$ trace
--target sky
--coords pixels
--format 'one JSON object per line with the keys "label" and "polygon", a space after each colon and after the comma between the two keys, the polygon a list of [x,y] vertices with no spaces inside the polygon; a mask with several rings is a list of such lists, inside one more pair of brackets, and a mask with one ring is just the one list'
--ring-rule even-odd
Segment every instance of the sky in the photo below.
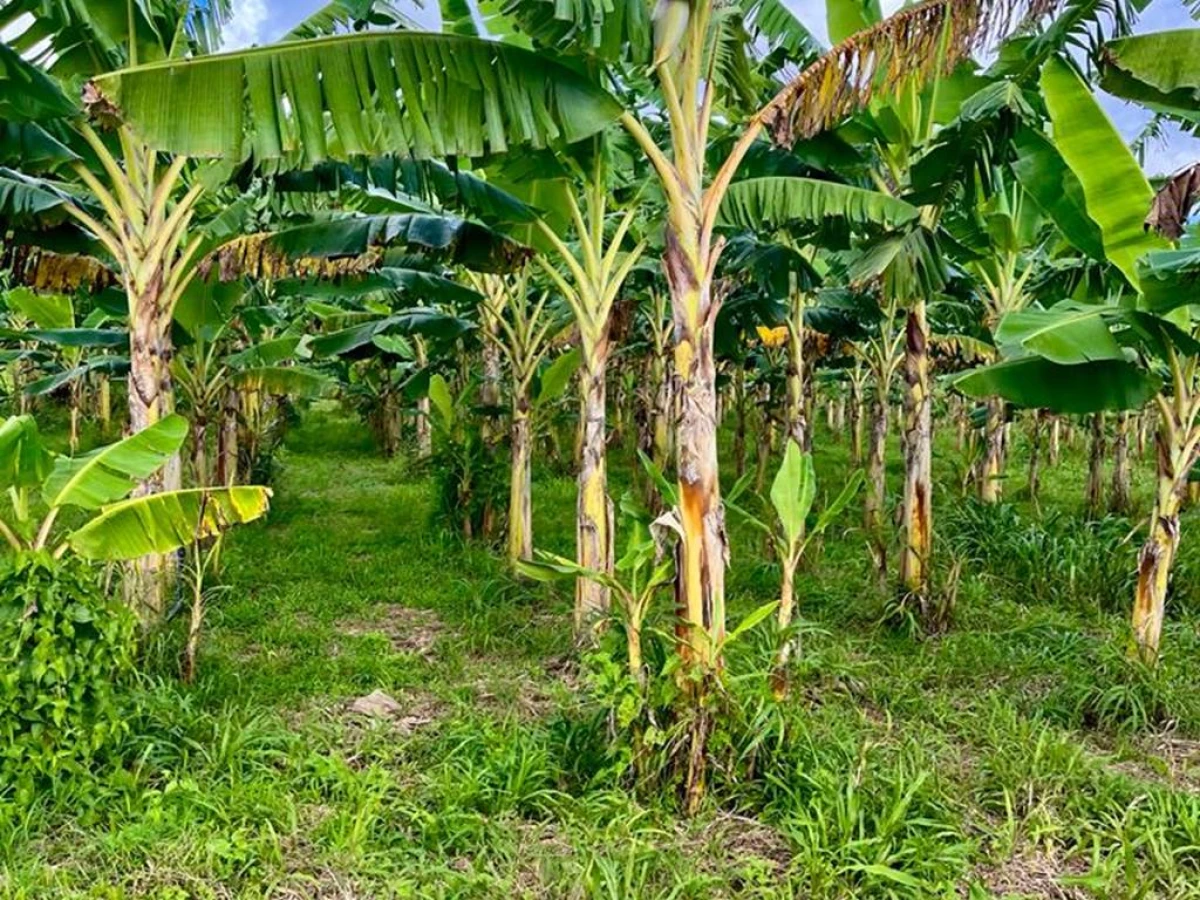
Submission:
{"label": "sky", "polygon": [[[327,0],[234,0],[234,14],[225,31],[225,46],[230,49],[274,41],[324,4]],[[1147,147],[1146,167],[1151,175],[1169,174],[1200,159],[1200,140],[1180,133],[1171,126],[1166,141]],[[1193,26],[1200,27],[1189,16],[1180,0],[1153,0],[1138,22],[1137,31],[1146,32]],[[1101,93],[1102,104],[1122,134],[1131,141],[1138,135],[1150,117],[1146,110]],[[823,0],[784,0],[821,40],[826,40]],[[438,27],[437,3],[426,0],[424,10],[411,3],[399,3],[413,18],[432,28]],[[901,6],[901,0],[882,0],[886,12]]]}

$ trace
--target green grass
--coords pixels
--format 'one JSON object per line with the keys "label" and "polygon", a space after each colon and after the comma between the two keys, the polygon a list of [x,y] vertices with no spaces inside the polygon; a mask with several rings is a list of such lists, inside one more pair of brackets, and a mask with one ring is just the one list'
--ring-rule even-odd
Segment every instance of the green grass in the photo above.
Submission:
{"label": "green grass", "polygon": [[[270,522],[241,531],[228,544],[224,592],[213,602],[196,685],[183,688],[159,661],[130,700],[131,733],[117,767],[54,785],[33,799],[0,794],[0,898],[595,898],[633,900],[700,898],[1200,897],[1200,770],[1188,766],[1199,754],[1200,552],[1188,521],[1161,669],[1149,674],[1124,662],[1128,578],[1137,548],[1125,522],[1083,523],[1083,444],[1047,474],[1041,520],[1021,497],[1025,464],[1019,436],[1011,464],[1011,509],[980,511],[957,496],[952,438],[939,435],[937,519],[941,572],[955,553],[964,560],[954,626],[943,638],[920,640],[880,624],[886,601],[875,588],[852,508],[800,581],[800,611],[808,623],[796,690],[783,706],[765,699],[766,641],[761,634],[732,649],[727,723],[719,733],[710,807],[685,821],[668,791],[632,791],[608,766],[605,710],[589,696],[570,641],[570,591],[512,583],[494,551],[440,535],[429,525],[434,495],[429,476],[403,460],[380,461],[359,423],[319,410],[288,439]],[[735,525],[729,589],[733,620],[774,597],[776,575],[750,533]],[[537,545],[569,554],[573,538],[572,481],[543,472],[534,480]],[[823,491],[834,491],[846,469],[846,446],[821,433],[816,464]],[[350,702],[379,689],[402,705],[398,719],[376,723],[350,714]],[[629,461],[619,454],[612,465],[616,493],[633,478]],[[1148,462],[1138,463],[1138,501],[1149,504]]]}

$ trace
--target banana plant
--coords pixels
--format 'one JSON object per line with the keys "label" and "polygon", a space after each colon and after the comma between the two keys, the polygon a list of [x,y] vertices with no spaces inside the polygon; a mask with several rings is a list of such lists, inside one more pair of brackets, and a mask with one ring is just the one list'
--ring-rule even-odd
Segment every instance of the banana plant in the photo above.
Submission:
{"label": "banana plant", "polygon": [[[542,581],[583,579],[601,584],[616,598],[625,635],[627,667],[630,678],[644,691],[647,681],[642,651],[642,635],[646,619],[655,598],[674,579],[674,560],[671,554],[665,554],[653,534],[655,526],[627,495],[621,502],[620,530],[626,535],[623,553],[615,562],[612,573],[585,567],[572,560],[550,552],[539,550],[534,560],[523,560],[518,563],[518,571],[531,578]],[[603,620],[593,620],[589,626],[594,628],[603,624]]]}
{"label": "banana plant", "polygon": [[[1140,553],[1132,616],[1133,652],[1148,664],[1157,660],[1171,572],[1181,537],[1179,514],[1187,478],[1200,450],[1200,342],[1190,304],[1196,297],[1196,274],[1200,269],[1194,250],[1172,249],[1167,240],[1179,236],[1188,211],[1178,203],[1189,192],[1169,181],[1156,198],[1138,162],[1096,102],[1086,82],[1068,61],[1055,57],[1044,64],[1040,82],[1053,129],[1053,138],[1035,143],[1046,170],[1069,175],[1065,191],[1042,207],[1078,250],[1112,267],[1123,289],[1119,304],[1087,305],[1071,300],[1006,316],[997,331],[1002,361],[962,376],[956,385],[973,396],[999,395],[1021,405],[1082,414],[1140,409],[1152,401],[1159,414],[1157,489],[1147,537]],[[1138,100],[1168,83],[1181,87],[1171,98],[1183,110],[1200,108],[1185,86],[1200,83],[1195,66],[1186,64],[1164,82],[1160,61],[1147,48],[1162,50],[1162,35],[1139,46],[1137,37],[1115,42],[1113,61],[1106,63],[1110,85]],[[1026,173],[1031,183],[1036,172],[1031,165]]]}
{"label": "banana plant", "polygon": [[[864,481],[862,470],[855,470],[834,500],[828,504],[811,525],[808,520],[816,497],[817,486],[812,454],[801,450],[798,442],[788,439],[783,459],[771,486],[769,498],[775,517],[768,524],[738,505],[737,501],[747,482],[735,487],[728,502],[733,511],[758,530],[770,541],[781,566],[780,600],[777,609],[776,621],[781,640],[775,663],[776,672],[782,676],[791,660],[800,650],[799,637],[792,634],[795,605],[795,574],[808,548],[825,533],[858,492]],[[777,688],[787,680],[776,679]],[[759,497],[759,505],[766,506]]]}
{"label": "banana plant", "polygon": [[[29,416],[12,416],[0,425],[0,488],[8,492],[11,513],[0,519],[0,534],[15,552],[50,550],[56,557],[71,552],[94,561],[128,561],[150,554],[164,554],[223,533],[232,526],[253,521],[267,513],[271,491],[263,487],[181,490],[129,498],[141,482],[178,452],[188,432],[187,421],[174,414],[125,439],[81,456],[56,456],[44,446],[35,420]],[[94,514],[82,525],[61,535],[54,526],[67,508]]]}

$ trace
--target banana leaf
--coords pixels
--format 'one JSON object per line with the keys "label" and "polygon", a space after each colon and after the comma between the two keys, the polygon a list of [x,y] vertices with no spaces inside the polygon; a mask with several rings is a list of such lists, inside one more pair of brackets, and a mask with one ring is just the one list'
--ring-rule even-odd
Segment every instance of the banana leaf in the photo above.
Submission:
{"label": "banana leaf", "polygon": [[195,542],[219,535],[236,525],[248,523],[266,515],[272,492],[266,487],[240,486],[223,489],[198,489],[168,492],[130,499],[104,508],[88,523],[69,535],[66,542],[75,552],[88,559],[108,561],[130,560],[154,553],[167,553]]}
{"label": "banana leaf", "polygon": [[181,416],[172,414],[147,428],[118,442],[77,457],[59,457],[43,486],[43,497],[49,507],[56,508],[68,505],[94,510],[125,496],[139,483],[161,468],[182,446],[188,431],[187,421]]}

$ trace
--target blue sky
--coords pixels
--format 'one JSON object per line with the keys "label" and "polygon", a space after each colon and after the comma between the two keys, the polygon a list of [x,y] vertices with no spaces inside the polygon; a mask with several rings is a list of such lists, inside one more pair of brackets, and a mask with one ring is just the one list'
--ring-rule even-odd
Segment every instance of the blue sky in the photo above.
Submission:
{"label": "blue sky", "polygon": [[[237,47],[271,42],[325,4],[326,0],[234,0],[234,17],[226,32],[226,46]],[[1172,131],[1167,142],[1149,147],[1146,164],[1151,174],[1167,174],[1200,159],[1200,140]],[[1139,21],[1137,31],[1155,31],[1194,25],[1180,0],[1153,0]],[[1126,138],[1132,140],[1141,130],[1150,117],[1144,110],[1102,94],[1103,105]],[[818,36],[824,37],[824,0],[784,0]],[[438,26],[437,4],[432,0],[426,0],[424,10],[412,4],[399,4],[411,8],[410,16],[433,28]],[[902,4],[897,0],[884,0],[884,8],[895,8]]]}

